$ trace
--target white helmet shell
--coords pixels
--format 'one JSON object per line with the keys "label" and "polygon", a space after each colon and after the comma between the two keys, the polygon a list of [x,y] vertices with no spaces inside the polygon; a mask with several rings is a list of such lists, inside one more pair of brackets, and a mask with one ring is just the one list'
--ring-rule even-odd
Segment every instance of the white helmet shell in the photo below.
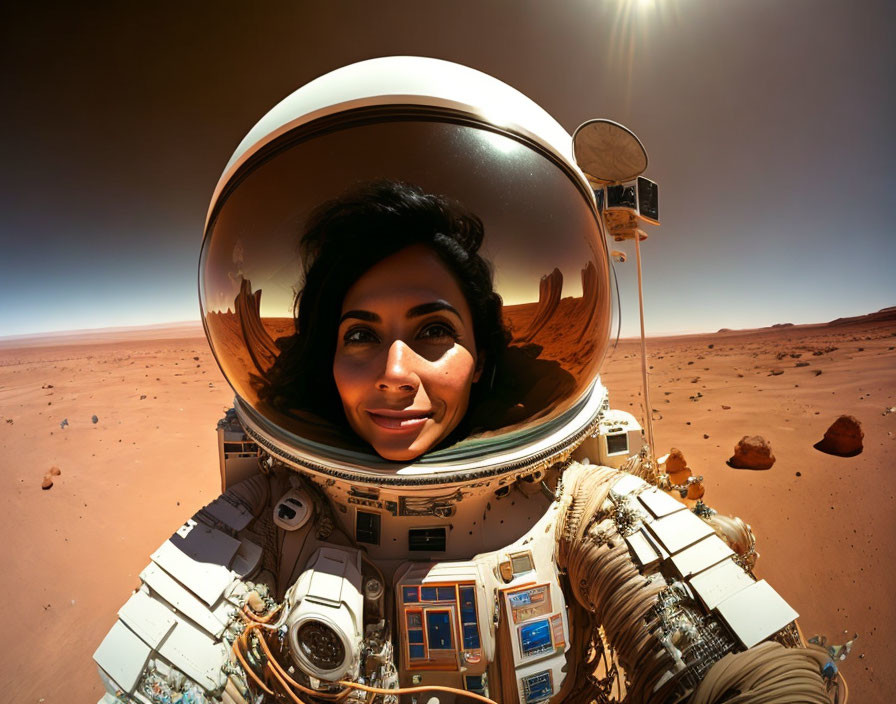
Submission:
{"label": "white helmet shell", "polygon": [[[445,61],[415,57],[387,57],[350,65],[313,80],[277,105],[242,140],[219,180],[209,209],[200,262],[199,284],[203,320],[214,355],[237,396],[235,406],[246,430],[273,455],[299,469],[368,483],[409,485],[456,483],[507,472],[523,472],[565,456],[595,425],[606,395],[596,376],[610,337],[611,303],[609,260],[601,222],[589,184],[572,159],[571,137],[547,112],[521,93],[485,73]],[[315,394],[318,401],[333,401],[332,357],[327,365],[326,348],[336,342],[329,328],[300,331],[294,312],[308,266],[299,244],[311,215],[359,185],[384,180],[404,183],[460,204],[481,219],[483,236],[480,253],[494,268],[494,289],[503,299],[502,319],[510,340],[498,365],[467,414],[469,434],[442,444],[409,464],[385,461],[350,430],[345,422],[276,387],[274,370],[288,364],[286,351],[302,333],[320,342],[323,359],[318,368],[305,362],[301,372],[330,383],[332,392]]]}

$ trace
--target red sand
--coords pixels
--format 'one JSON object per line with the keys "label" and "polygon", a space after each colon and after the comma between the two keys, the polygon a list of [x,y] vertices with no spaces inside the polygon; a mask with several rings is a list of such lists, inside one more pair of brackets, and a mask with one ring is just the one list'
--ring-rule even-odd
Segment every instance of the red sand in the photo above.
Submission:
{"label": "red sand", "polygon": [[[4,701],[55,704],[96,701],[103,693],[91,656],[133,588],[152,551],[219,489],[215,425],[233,398],[199,332],[131,331],[0,343],[0,489],[3,499],[0,532],[9,548],[0,584],[9,601],[6,648],[0,666],[0,687]],[[860,638],[842,669],[848,679],[851,702],[885,701],[896,673],[889,637],[896,624],[896,572],[889,566],[896,547],[896,517],[890,451],[896,431],[896,414],[882,414],[896,403],[896,321],[871,318],[844,325],[794,327],[649,340],[652,369],[651,394],[659,452],[679,446],[693,471],[706,477],[706,503],[723,512],[741,516],[754,527],[761,555],[756,568],[801,614],[800,625],[807,636],[822,631],[839,643],[858,631]],[[636,341],[622,341],[603,367],[613,406],[640,414],[640,363]],[[857,416],[865,429],[865,451],[854,458],[831,457],[812,449],[830,423],[843,412]],[[770,471],[731,470],[725,463],[739,437],[757,433],[769,439],[778,460]],[[41,491],[41,479],[53,464],[62,470],[51,490]],[[837,347],[816,357],[812,351]]]}

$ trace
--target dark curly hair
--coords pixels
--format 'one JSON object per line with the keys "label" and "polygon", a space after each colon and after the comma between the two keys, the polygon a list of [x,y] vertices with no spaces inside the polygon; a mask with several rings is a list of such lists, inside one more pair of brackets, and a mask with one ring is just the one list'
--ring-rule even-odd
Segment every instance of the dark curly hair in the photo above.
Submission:
{"label": "dark curly hair", "polygon": [[510,339],[502,319],[502,299],[494,290],[491,266],[478,252],[484,237],[482,221],[458,203],[441,196],[428,194],[416,186],[387,179],[363,184],[313,210],[299,244],[304,271],[302,285],[294,301],[295,334],[277,341],[282,351],[261,385],[260,396],[282,412],[305,410],[332,422],[345,422],[342,406],[332,371],[340,315],[346,292],[362,275],[380,261],[412,245],[425,245],[435,252],[456,279],[471,310],[476,351],[484,360],[481,382],[474,385],[470,401],[471,410],[494,375]]}

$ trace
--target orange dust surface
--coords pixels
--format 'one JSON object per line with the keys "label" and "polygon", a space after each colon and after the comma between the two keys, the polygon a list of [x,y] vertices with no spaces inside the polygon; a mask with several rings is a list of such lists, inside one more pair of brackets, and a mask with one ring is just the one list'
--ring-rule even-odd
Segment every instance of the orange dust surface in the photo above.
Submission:
{"label": "orange dust surface", "polygon": [[[220,488],[215,426],[233,399],[198,325],[84,333],[0,341],[0,535],[5,544],[0,586],[7,597],[7,646],[0,661],[0,686],[4,701],[55,704],[95,702],[104,692],[91,657],[133,589],[152,552],[195,511],[216,496]],[[896,360],[896,315],[885,313],[822,325],[781,327],[649,340],[651,395],[658,454],[681,448],[693,473],[705,476],[706,503],[723,513],[740,516],[751,525],[758,539],[757,577],[766,578],[799,613],[804,634],[825,633],[835,643],[860,634],[850,658],[840,665],[848,680],[851,702],[885,701],[896,675],[890,636],[896,625],[896,572],[890,565],[896,546],[896,490],[889,453],[896,444]],[[639,342],[623,339],[605,362],[602,375],[613,406],[642,416]],[[863,453],[847,459],[824,454],[812,447],[841,413],[859,418],[865,433]],[[725,463],[742,435],[762,435],[771,443],[777,462],[767,471],[734,470]],[[41,489],[43,478],[53,465],[61,470],[50,489]]]}

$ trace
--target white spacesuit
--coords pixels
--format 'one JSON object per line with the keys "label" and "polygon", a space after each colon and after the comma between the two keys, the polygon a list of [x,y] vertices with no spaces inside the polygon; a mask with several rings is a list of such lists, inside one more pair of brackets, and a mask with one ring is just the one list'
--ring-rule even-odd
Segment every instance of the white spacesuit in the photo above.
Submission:
{"label": "white spacesuit", "polygon": [[[312,81],[275,107],[248,133],[229,162],[212,197],[200,262],[200,295],[206,332],[217,361],[236,394],[234,409],[218,426],[223,495],[197,513],[156,551],[95,657],[107,690],[102,702],[490,702],[828,701],[824,651],[806,648],[794,624],[796,614],[765,581],[752,577],[753,543],[748,526],[703,508],[696,513],[664,491],[635,417],[612,409],[597,373],[610,339],[612,287],[604,225],[591,185],[575,164],[568,133],[531,100],[491,76],[432,58],[392,57],[354,64]],[[412,461],[385,460],[324,410],[319,391],[284,402],[271,379],[300,332],[293,311],[303,266],[296,239],[315,209],[356,185],[383,179],[407,184],[460,202],[482,222],[482,252],[493,265],[507,336],[503,367],[491,369],[463,428]]]}

